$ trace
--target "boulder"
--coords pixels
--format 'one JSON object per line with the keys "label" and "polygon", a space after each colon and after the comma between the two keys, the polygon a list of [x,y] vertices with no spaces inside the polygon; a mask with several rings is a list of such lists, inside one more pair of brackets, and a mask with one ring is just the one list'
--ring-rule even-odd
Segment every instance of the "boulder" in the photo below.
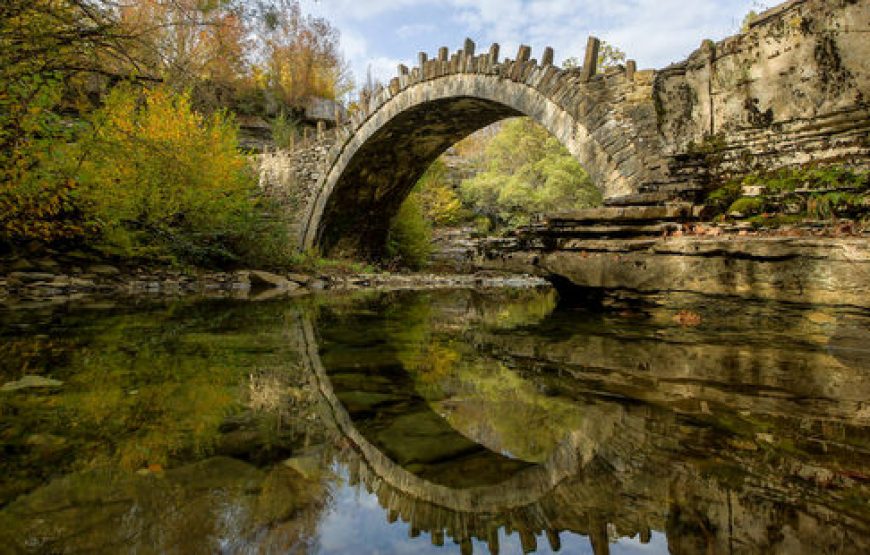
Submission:
{"label": "boulder", "polygon": [[264,271],[255,270],[248,273],[248,278],[252,288],[261,288],[265,287],[274,288],[282,290],[290,290],[300,288],[299,284],[279,275]]}
{"label": "boulder", "polygon": [[289,281],[294,282],[300,285],[305,285],[314,280],[313,276],[305,274],[295,273],[290,273],[285,275]]}
{"label": "boulder", "polygon": [[87,268],[87,273],[92,274],[99,276],[112,276],[117,275],[121,273],[119,269],[115,267],[110,265],[99,264],[97,265],[92,265]]}

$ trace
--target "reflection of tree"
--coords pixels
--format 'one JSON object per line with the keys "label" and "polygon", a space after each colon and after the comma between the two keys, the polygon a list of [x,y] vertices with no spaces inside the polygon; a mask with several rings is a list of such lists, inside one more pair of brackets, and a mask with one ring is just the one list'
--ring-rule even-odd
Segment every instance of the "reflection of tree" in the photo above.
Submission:
{"label": "reflection of tree", "polygon": [[264,470],[231,458],[215,457],[167,471],[162,477],[143,476],[110,470],[88,470],[56,480],[11,504],[0,513],[0,543],[14,551],[25,544],[42,546],[45,552],[139,552],[192,554],[223,552],[287,552],[310,543],[323,510],[330,499],[324,485],[329,477],[318,475],[306,476],[284,464]]}
{"label": "reflection of tree", "polygon": [[532,462],[544,462],[553,450],[582,420],[575,406],[565,400],[543,394],[531,383],[497,360],[481,356],[470,343],[457,336],[457,331],[482,328],[499,332],[528,325],[545,317],[555,307],[555,293],[548,291],[507,291],[484,296],[471,292],[424,296],[417,295],[405,302],[392,304],[388,310],[389,345],[417,385],[417,392],[459,432],[494,451]]}
{"label": "reflection of tree", "polygon": [[[170,466],[211,454],[228,437],[220,433],[228,418],[261,426],[255,441],[267,441],[263,431],[274,431],[276,421],[291,419],[282,397],[244,417],[243,386],[250,381],[253,361],[268,369],[285,396],[295,394],[289,387],[304,377],[294,364],[287,342],[274,322],[284,318],[280,305],[218,307],[181,304],[110,316],[83,313],[60,320],[58,330],[66,334],[61,353],[40,357],[29,354],[30,337],[17,338],[15,351],[22,353],[16,364],[29,364],[26,373],[45,374],[65,382],[60,389],[33,393],[24,391],[0,396],[1,430],[9,456],[3,457],[0,468],[11,479],[2,494],[24,491],[39,481],[45,460],[54,462],[53,473],[63,469],[110,468],[133,470],[151,465]],[[33,344],[49,347],[55,344],[34,336]],[[279,439],[273,432],[267,444],[289,436],[285,429]],[[47,322],[48,335],[56,333]]]}
{"label": "reflection of tree", "polygon": [[[329,502],[329,451],[311,450],[327,436],[311,415],[315,408],[292,339],[296,315],[282,303],[268,304],[181,303],[126,313],[76,313],[45,322],[40,330],[50,334],[64,332],[63,357],[32,357],[25,336],[16,348],[31,365],[27,372],[52,375],[65,383],[57,390],[19,393],[0,396],[0,423],[5,455],[0,463],[4,478],[0,492],[0,545],[23,548],[24,543],[41,545],[50,550],[115,552],[119,549],[183,553],[211,553],[222,550],[242,551],[265,546],[274,551],[289,551],[311,543],[321,513]],[[220,454],[240,455],[258,466]]]}

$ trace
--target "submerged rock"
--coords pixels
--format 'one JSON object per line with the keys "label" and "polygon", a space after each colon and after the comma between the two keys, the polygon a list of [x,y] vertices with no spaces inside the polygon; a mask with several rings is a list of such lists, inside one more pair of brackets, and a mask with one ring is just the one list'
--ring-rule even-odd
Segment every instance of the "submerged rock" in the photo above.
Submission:
{"label": "submerged rock", "polygon": [[31,283],[43,281],[52,281],[56,277],[53,273],[39,272],[19,272],[11,272],[8,277],[11,281],[21,283]]}
{"label": "submerged rock", "polygon": [[62,381],[35,375],[27,375],[16,381],[8,382],[1,387],[0,386],[0,391],[13,391],[31,388],[40,388],[59,387],[63,385]]}

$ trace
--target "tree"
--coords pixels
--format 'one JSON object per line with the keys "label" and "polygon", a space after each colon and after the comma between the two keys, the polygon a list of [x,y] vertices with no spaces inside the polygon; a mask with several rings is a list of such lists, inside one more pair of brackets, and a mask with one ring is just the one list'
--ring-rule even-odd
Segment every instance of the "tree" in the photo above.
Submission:
{"label": "tree", "polygon": [[506,122],[487,147],[481,170],[472,178],[462,182],[460,191],[464,203],[476,213],[484,215],[496,226],[514,226],[528,223],[532,214],[589,207],[600,203],[601,195],[591,182],[588,175],[558,140],[542,127],[527,118],[517,118]]}
{"label": "tree", "polygon": [[327,20],[303,15],[298,0],[278,0],[262,12],[256,32],[256,62],[261,69],[260,75],[269,91],[288,106],[301,107],[311,97],[334,99],[348,92],[352,86],[348,67],[338,49],[339,32]]}
{"label": "tree", "polygon": [[744,18],[741,24],[740,32],[746,33],[750,28],[753,21],[758,18],[758,13],[754,10],[750,10]]}

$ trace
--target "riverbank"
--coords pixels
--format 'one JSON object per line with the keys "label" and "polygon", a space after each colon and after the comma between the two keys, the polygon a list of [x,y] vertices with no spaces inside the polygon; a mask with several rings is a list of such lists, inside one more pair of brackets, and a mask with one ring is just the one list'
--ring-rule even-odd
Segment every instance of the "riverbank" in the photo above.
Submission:
{"label": "riverbank", "polygon": [[489,271],[469,274],[403,273],[350,273],[338,271],[309,273],[295,272],[272,272],[257,270],[217,271],[146,267],[125,267],[102,262],[69,266],[56,263],[52,258],[35,261],[6,266],[7,272],[0,274],[0,307],[12,308],[46,304],[61,304],[99,298],[124,298],[197,297],[260,300],[304,295],[323,290],[353,290],[368,289],[391,290],[469,288],[526,288],[545,287],[549,285],[543,278],[522,274]]}

